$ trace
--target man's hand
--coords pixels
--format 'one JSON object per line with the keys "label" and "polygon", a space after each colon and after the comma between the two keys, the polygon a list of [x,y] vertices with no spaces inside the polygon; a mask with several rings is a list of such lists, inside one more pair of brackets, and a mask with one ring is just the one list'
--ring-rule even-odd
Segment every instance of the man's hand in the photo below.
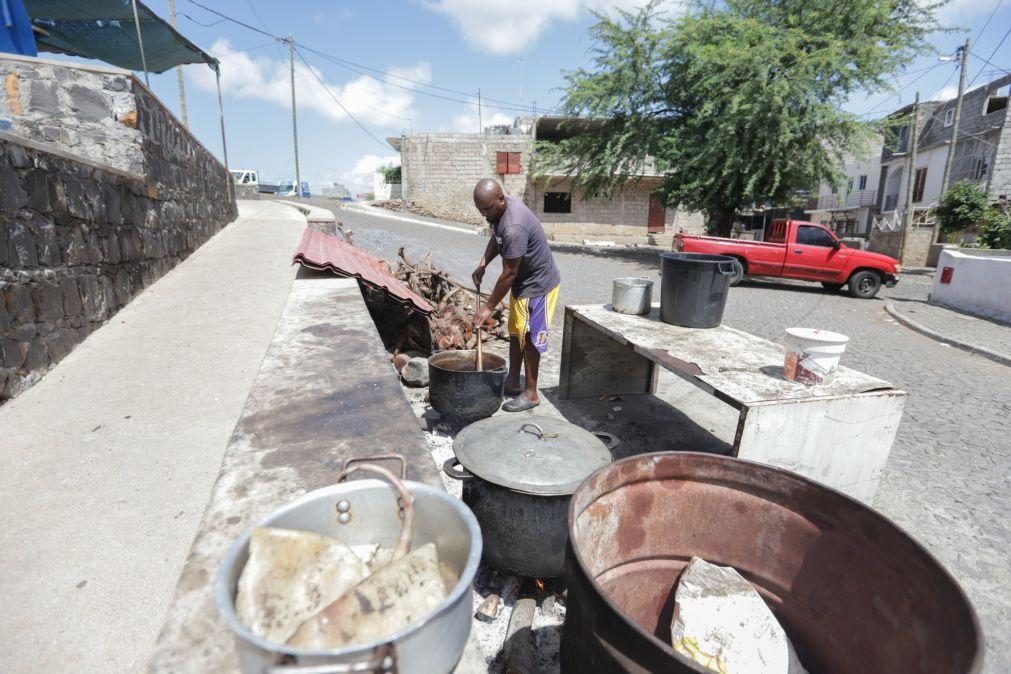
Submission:
{"label": "man's hand", "polygon": [[485,272],[485,265],[481,265],[476,268],[472,274],[472,279],[475,285],[475,286],[479,286],[483,279]]}
{"label": "man's hand", "polygon": [[487,305],[482,305],[475,313],[473,325],[475,329],[482,329],[492,314],[492,309]]}

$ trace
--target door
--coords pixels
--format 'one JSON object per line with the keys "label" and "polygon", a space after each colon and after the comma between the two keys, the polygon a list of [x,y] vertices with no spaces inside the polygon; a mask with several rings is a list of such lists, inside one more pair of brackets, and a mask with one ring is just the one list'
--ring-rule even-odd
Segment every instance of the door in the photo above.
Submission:
{"label": "door", "polygon": [[835,248],[836,239],[825,229],[811,225],[797,225],[796,239],[788,248],[783,276],[810,280],[837,281],[843,270],[844,248]]}
{"label": "door", "polygon": [[666,210],[665,207],[657,195],[651,193],[649,202],[648,221],[648,233],[663,233],[665,229]]}

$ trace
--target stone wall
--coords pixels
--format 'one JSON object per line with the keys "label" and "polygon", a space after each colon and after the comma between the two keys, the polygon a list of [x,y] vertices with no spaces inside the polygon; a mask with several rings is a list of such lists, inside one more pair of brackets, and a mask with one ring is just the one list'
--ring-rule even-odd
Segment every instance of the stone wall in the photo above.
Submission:
{"label": "stone wall", "polygon": [[5,83],[0,121],[14,133],[0,132],[0,401],[18,395],[146,287],[180,262],[236,216],[230,176],[222,165],[130,74],[4,57],[0,62],[0,77]]}
{"label": "stone wall", "polygon": [[[899,264],[905,266],[914,266],[918,267],[926,265],[933,236],[933,228],[927,227],[914,227],[911,231],[907,243],[907,247]],[[902,236],[902,231],[886,231],[874,230],[870,236],[867,250],[883,254],[898,259]]]}
{"label": "stone wall", "polygon": [[[527,174],[532,146],[532,136],[523,135],[448,134],[420,134],[401,138],[402,198],[412,205],[412,209],[450,220],[477,225],[486,224],[473,204],[473,187],[481,178],[493,178],[499,181],[507,195],[525,198],[527,189]],[[496,174],[496,153],[500,151],[521,153],[520,173],[503,175]]]}

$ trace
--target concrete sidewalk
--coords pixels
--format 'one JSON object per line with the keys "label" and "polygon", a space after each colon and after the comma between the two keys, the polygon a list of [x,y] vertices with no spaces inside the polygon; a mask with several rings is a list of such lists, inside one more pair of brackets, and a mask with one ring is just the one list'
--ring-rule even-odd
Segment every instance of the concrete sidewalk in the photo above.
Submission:
{"label": "concrete sidewalk", "polygon": [[0,617],[0,668],[4,672],[126,672],[144,669],[220,467],[221,457],[271,338],[296,273],[289,262],[307,221],[295,209],[266,201],[240,202],[240,217],[117,314],[29,390],[0,409],[0,508],[5,520],[0,544],[0,594],[6,601]]}

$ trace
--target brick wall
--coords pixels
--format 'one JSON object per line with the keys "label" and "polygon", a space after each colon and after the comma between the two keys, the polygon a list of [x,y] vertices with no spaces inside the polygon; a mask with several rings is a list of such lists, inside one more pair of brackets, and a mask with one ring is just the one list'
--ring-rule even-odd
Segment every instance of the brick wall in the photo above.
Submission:
{"label": "brick wall", "polygon": [[[527,135],[450,134],[421,134],[401,138],[402,182],[403,198],[411,204],[413,209],[446,219],[483,226],[484,220],[473,204],[473,189],[477,181],[483,178],[493,178],[499,181],[507,195],[525,198],[527,186],[527,171],[533,139]],[[496,174],[496,153],[500,151],[521,153],[521,173],[502,175]]]}
{"label": "brick wall", "polygon": [[[919,228],[915,226],[911,231],[904,254],[900,262],[902,266],[925,266],[933,236],[933,229],[928,227]],[[871,233],[868,244],[868,250],[886,255],[898,259],[902,236],[902,231],[884,231],[876,230]]]}
{"label": "brick wall", "polygon": [[[47,370],[135,296],[195,250],[236,216],[230,177],[221,164],[132,75],[14,58],[0,59],[0,79],[5,82],[0,122],[17,135],[0,131],[0,400],[13,397],[37,381]],[[85,85],[94,87],[89,95],[81,92]]]}

